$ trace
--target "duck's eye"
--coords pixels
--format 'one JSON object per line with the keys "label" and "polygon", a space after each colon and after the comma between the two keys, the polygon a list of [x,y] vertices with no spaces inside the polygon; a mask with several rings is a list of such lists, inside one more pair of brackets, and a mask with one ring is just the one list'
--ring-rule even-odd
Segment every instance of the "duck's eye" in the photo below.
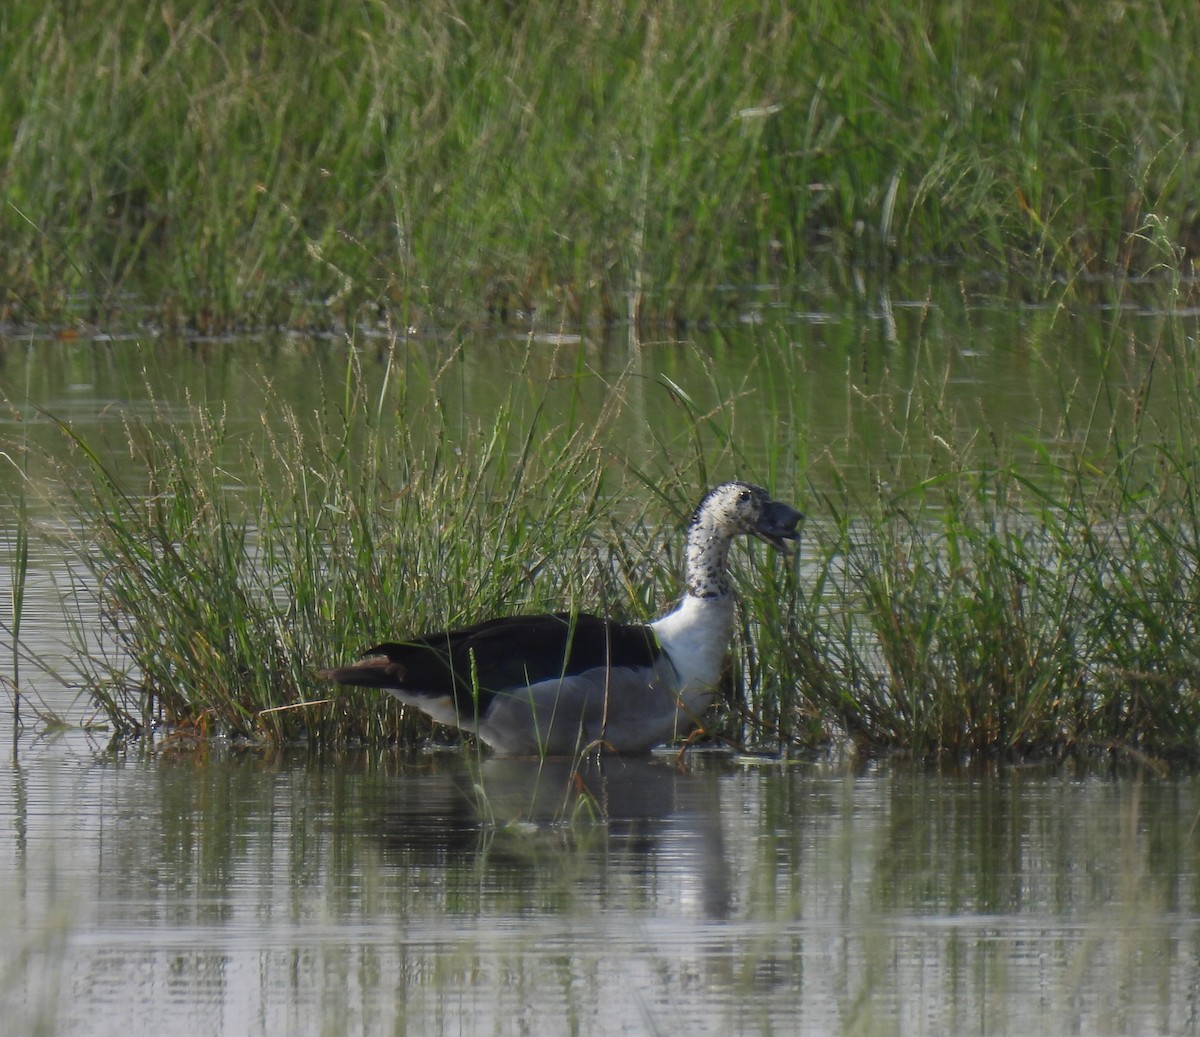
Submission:
{"label": "duck's eye", "polygon": [[750,491],[745,489],[739,492],[738,500],[743,503],[750,501],[752,495]]}

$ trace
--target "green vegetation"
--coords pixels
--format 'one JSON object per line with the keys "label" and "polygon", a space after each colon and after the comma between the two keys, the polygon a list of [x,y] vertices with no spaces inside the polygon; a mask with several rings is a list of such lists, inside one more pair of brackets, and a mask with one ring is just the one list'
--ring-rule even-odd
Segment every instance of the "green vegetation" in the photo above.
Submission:
{"label": "green vegetation", "polygon": [[1200,16],[1192,2],[1057,3],[735,2],[446,3],[335,2],[148,5],[116,0],[53,4],[14,0],[0,11],[1,322],[84,320],[107,327],[145,319],[183,330],[387,321],[402,324],[537,308],[551,323],[617,315],[697,317],[711,309],[715,284],[800,284],[841,264],[946,261],[1016,278],[1034,296],[1073,290],[1084,274],[1183,269],[1200,253],[1200,108],[1193,104]]}
{"label": "green vegetation", "polygon": [[[229,442],[224,425],[198,413],[193,427],[130,425],[127,436],[139,483],[136,493],[82,436],[63,426],[78,455],[61,463],[67,473],[81,460],[90,479],[62,481],[71,486],[80,530],[79,557],[90,572],[119,662],[91,658],[89,682],[120,733],[147,730],[157,722],[268,740],[348,741],[415,738],[429,727],[377,694],[338,690],[315,682],[314,671],[389,633],[435,628],[516,607],[548,609],[574,603],[643,616],[678,585],[646,512],[653,498],[643,494],[642,510],[609,510],[605,435],[620,416],[622,389],[597,418],[553,424],[539,416],[549,388],[536,371],[517,381],[503,410],[461,430],[446,418],[452,361],[420,368],[400,350],[363,374],[354,353],[345,370],[345,395],[314,422],[304,421],[278,398],[254,441]],[[685,515],[702,483],[658,488]],[[231,469],[247,473],[246,482],[232,485]]]}
{"label": "green vegetation", "polygon": [[[866,751],[901,749],[917,754],[1053,754],[1112,749],[1147,757],[1200,757],[1200,507],[1197,503],[1200,379],[1185,319],[1164,316],[1130,354],[1118,321],[1103,351],[1109,374],[1092,396],[1065,388],[1055,421],[1032,445],[964,432],[973,423],[944,397],[952,356],[918,372],[884,369],[871,392],[850,391],[846,452],[805,460],[803,442],[766,436],[767,453],[752,461],[735,446],[759,420],[775,428],[803,425],[777,402],[739,393],[714,373],[703,399],[660,375],[648,383],[632,369],[602,386],[585,372],[547,380],[547,366],[569,372],[577,346],[563,345],[555,362],[531,341],[498,414],[453,416],[457,361],[396,345],[382,356],[347,351],[342,390],[315,416],[268,395],[260,430],[248,437],[201,407],[188,422],[130,422],[119,467],[75,429],[63,426],[76,457],[58,461],[74,502],[65,527],[77,531],[78,594],[94,594],[105,625],[104,649],[85,651],[86,682],[119,734],[164,729],[228,734],[267,744],[414,744],[431,736],[430,725],[381,694],[323,687],[312,674],[378,639],[512,611],[583,607],[635,620],[661,612],[678,594],[680,530],[703,486],[732,471],[762,482],[810,512],[797,565],[754,547],[737,555],[744,609],[724,705],[711,719],[709,735],[750,749],[776,751],[851,742]],[[682,414],[671,435],[649,421],[653,442],[619,461],[610,450],[624,424],[657,408]],[[799,356],[768,326],[758,333],[777,385],[802,384]]]}
{"label": "green vegetation", "polygon": [[[813,512],[799,571],[752,551],[728,707],[713,731],[754,748],[820,744],[846,736],[868,747],[932,752],[1055,752],[1110,745],[1153,754],[1199,755],[1196,640],[1200,530],[1196,504],[1197,374],[1180,316],[1200,243],[1200,109],[1192,104],[1200,21],[1195,4],[709,3],[319,3],[298,14],[269,2],[145,6],[117,0],[46,5],[17,0],[0,10],[0,325],[72,321],[204,332],[267,326],[346,329],[352,343],[337,392],[301,407],[263,380],[261,430],[247,438],[205,403],[160,422],[149,387],[116,455],[82,428],[62,425],[75,457],[64,459],[37,428],[6,450],[19,470],[69,489],[81,594],[95,594],[107,628],[102,651],[79,629],[87,684],[119,733],[191,726],[271,742],[413,741],[429,730],[380,697],[313,687],[312,670],[374,635],[459,622],[500,609],[586,606],[637,619],[661,611],[677,591],[678,529],[712,472],[753,477]],[[788,343],[766,340],[756,362],[780,367],[753,402],[714,374],[703,401],[664,373],[606,372],[604,405],[583,389],[596,357],[557,348],[549,368],[531,338],[520,374],[471,415],[437,334],[412,342],[396,329],[534,311],[545,325],[711,316],[733,289],[770,283],[778,298],[861,271],[950,262],[959,282],[1008,277],[1031,299],[1076,300],[1092,284],[1121,304],[1144,276],[1168,299],[1158,336],[1135,347],[1153,358],[1142,385],[1105,377],[1095,400],[1065,386],[1036,448],[967,434],[941,394],[952,360],[917,361],[901,381],[885,347],[833,357],[850,385],[841,453],[809,452],[806,372]],[[611,457],[615,431],[667,405],[685,418],[683,432],[622,463]],[[12,543],[13,683],[30,540],[23,511]],[[783,428],[765,459],[737,453],[747,428]],[[1101,362],[1119,368],[1116,329]],[[838,458],[868,457],[851,473]]]}

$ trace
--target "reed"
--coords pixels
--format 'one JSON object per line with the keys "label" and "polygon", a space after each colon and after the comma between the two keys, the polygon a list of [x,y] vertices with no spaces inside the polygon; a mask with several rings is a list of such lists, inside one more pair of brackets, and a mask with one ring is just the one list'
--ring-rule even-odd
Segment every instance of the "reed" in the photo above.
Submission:
{"label": "reed", "polygon": [[[780,421],[780,413],[739,406],[737,390],[713,384],[722,406],[710,410],[665,378],[653,390],[683,413],[682,432],[641,458],[618,462],[606,448],[615,423],[629,418],[630,376],[617,380],[598,414],[551,421],[541,357],[529,350],[527,377],[487,421],[446,419],[452,359],[428,366],[398,352],[366,372],[352,349],[340,402],[308,421],[279,401],[253,440],[230,444],[220,416],[199,411],[191,427],[127,425],[127,446],[149,483],[133,493],[77,432],[65,430],[91,478],[75,484],[80,561],[88,567],[121,665],[90,663],[89,684],[118,731],[218,733],[261,743],[417,743],[437,733],[382,695],[318,687],[313,671],[375,640],[506,611],[585,607],[639,620],[665,608],[678,591],[678,531],[711,469],[738,466],[735,431],[746,420]],[[1057,455],[1042,447],[1021,459],[988,440],[964,443],[933,388],[917,388],[891,433],[909,451],[870,481],[841,479],[810,491],[802,555],[794,565],[764,551],[741,554],[744,606],[725,700],[708,733],[748,749],[784,751],[847,739],[865,752],[899,749],[918,755],[1043,755],[1111,748],[1149,756],[1195,756],[1200,750],[1200,662],[1195,601],[1200,599],[1200,519],[1195,497],[1196,378],[1181,327],[1167,322],[1156,369],[1177,397],[1167,421],[1143,407],[1152,385],[1141,382],[1115,402],[1135,415],[1129,434],[1085,426]],[[803,458],[780,448],[760,463],[778,493],[793,498]],[[1064,426],[1083,413],[1098,427],[1097,402],[1071,399],[1062,406]],[[690,443],[694,462],[669,469],[661,458],[684,456]],[[252,475],[230,485],[232,467]]]}
{"label": "reed", "polygon": [[[924,755],[996,753],[1023,756],[1110,748],[1150,756],[1192,756],[1200,749],[1200,670],[1195,647],[1200,583],[1195,465],[1200,398],[1186,324],[1165,320],[1145,377],[1120,391],[1117,367],[1094,399],[1066,399],[1061,410],[1058,453],[1040,445],[1020,459],[993,441],[965,437],[938,405],[936,390],[925,388],[894,435],[911,449],[895,469],[876,472],[878,492],[868,497],[844,485],[825,494],[821,509],[831,520],[815,528],[818,578],[799,599],[798,635],[788,636],[793,668],[811,700],[806,715],[824,718],[830,730],[873,750],[895,748]],[[1146,406],[1163,381],[1170,405]],[[1121,420],[1101,417],[1114,410],[1125,412]]]}
{"label": "reed", "polygon": [[11,675],[7,682],[12,700],[13,747],[15,760],[19,736],[22,729],[22,680],[21,673],[22,651],[21,631],[29,575],[30,523],[27,504],[28,458],[26,433],[23,428],[22,439],[13,451],[0,450],[0,463],[14,472],[18,482],[9,525],[11,536],[6,538],[7,569],[9,580],[9,607],[7,621],[0,619],[0,626],[9,642]]}
{"label": "reed", "polygon": [[[120,734],[180,729],[273,743],[304,739],[324,743],[412,741],[429,735],[429,726],[382,696],[319,685],[315,669],[351,656],[375,640],[461,623],[502,610],[590,606],[642,618],[675,591],[675,579],[656,554],[662,536],[627,532],[652,529],[643,504],[611,504],[630,477],[605,457],[605,429],[620,415],[621,387],[595,425],[555,424],[545,419],[535,382],[525,381],[500,414],[452,428],[439,401],[451,363],[401,376],[395,357],[365,375],[351,351],[344,397],[312,420],[302,419],[280,399],[253,442],[230,443],[221,416],[198,412],[191,427],[128,424],[127,447],[148,482],[135,493],[75,429],[62,427],[76,454],[62,463],[87,471],[72,505],[88,530],[77,557],[91,575],[110,642],[120,647],[104,663],[89,654],[89,684]],[[666,477],[656,481],[669,498],[692,501],[698,491]],[[235,456],[246,481],[230,480]]]}
{"label": "reed", "polygon": [[714,285],[774,283],[788,289],[859,266],[936,261],[1015,279],[1024,294],[1057,297],[1079,289],[1092,274],[1144,274],[1161,263],[1155,235],[1170,243],[1174,268],[1187,270],[1200,248],[1195,105],[1189,105],[1200,20],[1192,4],[1120,3],[1099,14],[1082,5],[865,3],[592,2],[569,9],[550,3],[318,4],[302,13],[265,1],[166,8],[103,0],[76,8],[14,0],[0,15],[0,178],[3,184],[0,320],[153,324],[206,331],[245,327],[436,323],[447,313],[508,316],[535,311],[560,319],[698,317],[712,312]]}
{"label": "reed", "polygon": [[[944,353],[863,372],[864,386],[847,393],[845,444],[812,457],[804,447],[801,352],[769,337],[751,364],[772,364],[761,394],[711,365],[688,389],[665,373],[644,374],[645,347],[633,346],[624,372],[606,376],[601,402],[589,390],[583,346],[529,342],[486,418],[463,406],[458,351],[421,348],[396,337],[381,350],[346,349],[340,387],[327,383],[321,410],[303,414],[266,388],[261,427],[237,433],[218,408],[195,408],[190,421],[129,420],[119,468],[78,429],[62,426],[74,456],[57,461],[74,503],[63,527],[80,532],[74,549],[114,651],[81,650],[87,684],[118,732],[222,734],[259,743],[416,744],[445,736],[382,695],[317,686],[312,673],[378,640],[509,611],[584,608],[639,621],[664,610],[678,593],[680,530],[704,485],[734,473],[763,482],[810,513],[796,562],[753,548],[735,553],[743,611],[722,706],[709,718],[708,735],[751,750],[777,752],[848,742],[867,752],[902,750],[921,756],[1038,755],[1114,750],[1143,757],[1200,757],[1200,517],[1196,481],[1200,410],[1193,316],[1178,308],[1130,347],[1118,315],[1108,339],[1093,345],[1106,374],[1089,395],[1067,383],[1035,441],[1003,441],[946,401],[954,357]],[[627,457],[612,456],[619,429],[632,421],[649,433]],[[767,444],[753,459],[740,453],[745,441]]]}
{"label": "reed", "polygon": [[9,576],[9,600],[8,621],[0,620],[0,628],[10,643],[10,677],[2,682],[8,685],[11,698],[14,746],[22,727],[21,630],[29,568],[29,525],[24,496],[19,497],[14,533],[11,542],[6,544],[8,556],[6,568]]}

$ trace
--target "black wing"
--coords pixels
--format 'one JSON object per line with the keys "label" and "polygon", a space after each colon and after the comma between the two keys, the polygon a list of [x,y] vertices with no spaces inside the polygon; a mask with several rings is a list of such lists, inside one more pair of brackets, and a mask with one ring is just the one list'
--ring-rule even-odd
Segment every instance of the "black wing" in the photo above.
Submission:
{"label": "black wing", "polygon": [[662,651],[650,626],[618,623],[588,614],[557,613],[494,619],[461,629],[428,634],[403,642],[382,643],[365,651],[363,660],[352,666],[322,671],[320,675],[341,684],[402,690],[409,694],[438,698],[448,695],[463,703],[472,702],[482,713],[494,694],[603,666],[652,666]]}

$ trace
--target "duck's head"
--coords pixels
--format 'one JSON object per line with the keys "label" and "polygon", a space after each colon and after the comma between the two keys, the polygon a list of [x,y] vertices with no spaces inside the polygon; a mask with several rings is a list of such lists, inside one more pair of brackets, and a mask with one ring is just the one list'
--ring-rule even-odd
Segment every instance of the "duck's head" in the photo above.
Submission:
{"label": "duck's head", "polygon": [[779,550],[788,550],[787,541],[798,539],[797,527],[804,517],[803,513],[786,504],[773,500],[764,488],[745,482],[727,482],[714,488],[702,499],[692,520],[692,528],[701,527],[712,534],[731,538],[743,534],[753,536]]}

